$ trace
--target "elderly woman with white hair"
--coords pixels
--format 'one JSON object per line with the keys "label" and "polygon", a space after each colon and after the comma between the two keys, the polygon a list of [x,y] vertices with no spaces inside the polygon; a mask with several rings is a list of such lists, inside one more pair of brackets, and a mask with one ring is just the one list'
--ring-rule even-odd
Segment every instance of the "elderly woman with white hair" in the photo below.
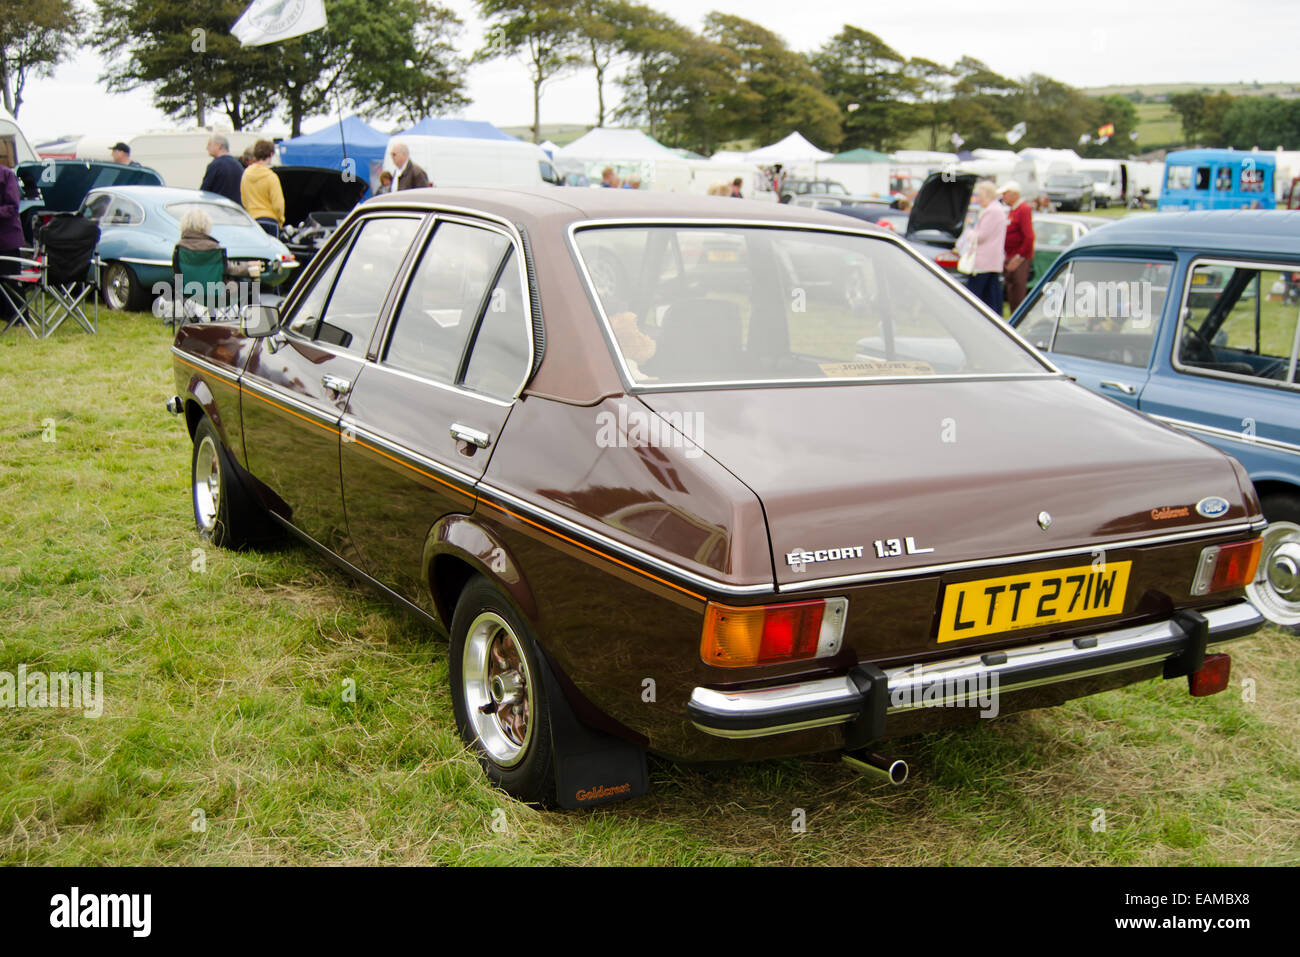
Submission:
{"label": "elderly woman with white hair", "polygon": [[1005,253],[1004,249],[1007,226],[1007,213],[997,197],[996,185],[991,181],[983,180],[976,184],[973,199],[982,208],[975,225],[963,232],[957,243],[957,252],[965,259],[973,260],[967,280],[967,288],[1001,318],[1003,305],[1003,292],[1002,281]]}
{"label": "elderly woman with white hair", "polygon": [[[222,249],[220,242],[211,235],[212,221],[210,217],[200,206],[192,205],[185,210],[180,220],[181,232],[181,239],[178,246],[184,249],[198,251]],[[256,261],[249,263],[226,261],[226,276],[242,278],[258,278],[261,273],[261,263]]]}

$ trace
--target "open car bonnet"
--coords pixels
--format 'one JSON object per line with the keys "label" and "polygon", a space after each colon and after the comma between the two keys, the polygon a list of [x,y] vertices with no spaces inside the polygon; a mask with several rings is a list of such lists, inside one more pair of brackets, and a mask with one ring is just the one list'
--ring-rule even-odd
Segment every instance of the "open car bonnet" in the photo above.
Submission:
{"label": "open car bonnet", "polygon": [[962,232],[977,178],[973,173],[955,174],[944,172],[934,172],[929,175],[915,197],[907,228],[908,238],[922,232],[939,231],[956,239]]}
{"label": "open car bonnet", "polygon": [[347,213],[365,197],[369,189],[366,171],[359,171],[355,178],[345,179],[339,169],[298,166],[272,166],[272,170],[279,177],[285,200],[285,223],[294,226],[303,223],[312,212]]}
{"label": "open car bonnet", "polygon": [[153,169],[104,161],[82,160],[59,160],[39,163],[23,163],[14,168],[21,184],[24,200],[33,201],[39,196],[44,208],[54,212],[72,212],[77,210],[90,190],[103,187],[144,185],[163,186],[162,177]]}

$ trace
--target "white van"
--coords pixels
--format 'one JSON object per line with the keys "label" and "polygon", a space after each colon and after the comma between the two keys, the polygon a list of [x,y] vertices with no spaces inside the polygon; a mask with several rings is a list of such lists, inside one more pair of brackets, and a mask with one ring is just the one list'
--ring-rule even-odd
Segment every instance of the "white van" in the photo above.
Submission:
{"label": "white van", "polygon": [[12,169],[19,163],[38,161],[38,157],[12,115],[0,107],[0,162]]}
{"label": "white van", "polygon": [[[131,160],[158,172],[167,187],[198,189],[211,158],[205,148],[214,131],[200,128],[189,130],[166,130],[139,134],[124,140],[131,148]],[[87,136],[78,141],[76,153],[77,159],[111,160],[111,146],[119,141],[116,137]],[[229,153],[237,158],[260,139],[271,139],[271,135],[261,132],[215,130],[229,140]]]}
{"label": "white van", "polygon": [[405,143],[410,155],[410,160],[425,171],[432,185],[440,187],[506,187],[560,185],[563,181],[546,153],[536,144],[495,139],[464,138],[408,134],[400,134],[389,139],[383,168],[393,174],[396,168],[392,158],[393,143]]}
{"label": "white van", "polygon": [[1113,159],[1093,159],[1081,158],[1074,165],[1074,172],[1083,174],[1092,182],[1098,206],[1119,205],[1125,204],[1130,192],[1127,166],[1120,161]]}

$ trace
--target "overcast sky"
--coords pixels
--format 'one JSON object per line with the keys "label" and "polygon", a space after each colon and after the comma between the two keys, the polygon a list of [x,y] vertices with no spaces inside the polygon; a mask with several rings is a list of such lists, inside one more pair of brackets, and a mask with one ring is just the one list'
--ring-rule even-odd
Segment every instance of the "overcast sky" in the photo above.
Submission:
{"label": "overcast sky", "polygon": [[[1078,87],[1165,82],[1298,82],[1293,43],[1300,21],[1298,0],[1162,0],[1079,0],[1069,3],[1011,0],[952,2],[948,0],[712,0],[650,0],[650,5],[697,29],[706,10],[716,9],[742,16],[778,33],[796,50],[814,50],[849,22],[875,33],[901,53],[949,64],[966,54],[981,59],[996,71],[1017,78],[1037,71]],[[67,134],[122,135],[175,125],[152,108],[147,90],[109,96],[98,79],[104,64],[85,51],[50,78],[29,81],[19,121],[33,142]],[[520,61],[495,61],[470,68],[467,87],[473,102],[462,115],[506,126],[531,123],[531,98],[526,70]],[[594,123],[596,102],[593,75],[588,70],[548,83],[542,99],[542,123]],[[465,20],[460,47],[466,54],[479,46],[483,31],[472,0],[441,0]],[[309,132],[327,121],[318,117],[304,125]],[[607,104],[618,100],[612,83],[606,94]],[[271,124],[271,132],[283,132],[284,124]]]}

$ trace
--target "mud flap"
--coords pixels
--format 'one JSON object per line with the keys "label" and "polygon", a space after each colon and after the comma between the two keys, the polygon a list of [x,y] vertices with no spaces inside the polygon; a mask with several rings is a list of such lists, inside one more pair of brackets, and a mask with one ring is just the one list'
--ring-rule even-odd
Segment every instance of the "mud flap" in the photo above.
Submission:
{"label": "mud flap", "polygon": [[582,724],[574,714],[544,652],[539,657],[551,713],[551,734],[555,763],[557,805],[567,809],[584,808],[642,796],[648,791],[648,770],[645,750],[636,744]]}

